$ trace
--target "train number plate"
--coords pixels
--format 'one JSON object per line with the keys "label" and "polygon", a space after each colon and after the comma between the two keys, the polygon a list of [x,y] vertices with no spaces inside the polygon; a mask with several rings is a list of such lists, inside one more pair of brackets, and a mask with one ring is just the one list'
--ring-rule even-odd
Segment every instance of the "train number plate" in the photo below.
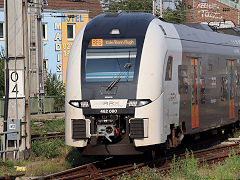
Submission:
{"label": "train number plate", "polygon": [[117,109],[103,109],[99,111],[101,112],[99,113],[108,114],[116,114],[117,113]]}

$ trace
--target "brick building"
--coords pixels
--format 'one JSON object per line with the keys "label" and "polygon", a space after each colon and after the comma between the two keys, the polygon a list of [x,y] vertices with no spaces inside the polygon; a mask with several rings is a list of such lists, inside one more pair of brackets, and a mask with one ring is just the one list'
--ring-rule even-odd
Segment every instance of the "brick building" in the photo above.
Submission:
{"label": "brick building", "polygon": [[45,11],[46,10],[48,9],[55,10],[84,10],[88,12],[89,14],[89,18],[92,18],[99,14],[103,12],[102,7],[100,3],[100,0],[47,0],[48,4],[48,5],[43,7]]}
{"label": "brick building", "polygon": [[239,26],[239,25],[238,4],[236,2],[229,0],[186,0],[186,23],[199,23],[203,22],[210,25],[218,27],[224,27]]}

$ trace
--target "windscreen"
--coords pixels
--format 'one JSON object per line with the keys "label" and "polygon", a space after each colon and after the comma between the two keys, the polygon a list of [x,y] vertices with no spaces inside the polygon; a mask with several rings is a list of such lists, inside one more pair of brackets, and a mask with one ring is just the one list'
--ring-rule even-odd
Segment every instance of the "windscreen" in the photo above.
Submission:
{"label": "windscreen", "polygon": [[129,81],[133,81],[134,77],[135,64],[137,53],[137,48],[103,48],[93,49],[89,48],[86,52],[86,66],[85,64],[86,70],[86,82],[109,82],[115,80],[115,79],[120,77],[120,81],[124,82]]}

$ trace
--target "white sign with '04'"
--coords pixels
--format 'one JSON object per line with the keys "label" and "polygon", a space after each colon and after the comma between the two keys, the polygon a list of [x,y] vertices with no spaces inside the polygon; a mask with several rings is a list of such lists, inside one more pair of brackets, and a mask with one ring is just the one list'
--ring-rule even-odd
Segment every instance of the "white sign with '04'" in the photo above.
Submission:
{"label": "white sign with '04'", "polygon": [[12,98],[19,97],[17,98],[24,97],[24,70],[19,70],[13,71],[15,70],[9,70],[9,98]]}

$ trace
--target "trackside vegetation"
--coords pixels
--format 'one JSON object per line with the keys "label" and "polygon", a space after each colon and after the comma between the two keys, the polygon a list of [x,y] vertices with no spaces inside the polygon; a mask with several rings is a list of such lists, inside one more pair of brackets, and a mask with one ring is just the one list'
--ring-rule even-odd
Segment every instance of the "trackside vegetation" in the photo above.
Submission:
{"label": "trackside vegetation", "polygon": [[[0,177],[6,175],[13,175],[25,173],[25,177],[32,177],[41,176],[61,171],[84,164],[90,159],[88,158],[83,158],[76,148],[67,146],[65,145],[64,138],[59,138],[57,139],[46,139],[36,140],[32,142],[32,155],[30,159],[18,162],[16,161],[10,161],[4,162],[0,159]],[[240,179],[240,155],[238,155],[240,148],[231,152],[226,160],[210,166],[206,163],[200,165],[198,159],[194,157],[191,151],[185,151],[186,159],[180,159],[175,156],[172,160],[170,172],[159,172],[157,168],[143,167],[145,168],[136,168],[133,174],[129,175],[127,172],[123,176],[119,176],[118,179],[125,180],[140,179],[144,180],[153,179],[180,179],[193,180],[220,179]],[[64,132],[64,119],[54,119],[52,120],[32,120],[32,132],[35,134],[40,134],[52,131]],[[26,171],[22,172],[16,171],[16,167],[20,167],[25,167]],[[237,131],[234,136],[239,135],[239,131]]]}
{"label": "trackside vegetation", "polygon": [[[30,159],[18,162],[16,161],[10,161],[4,162],[0,159],[0,177],[6,175],[11,175],[24,174],[28,177],[32,177],[41,176],[65,170],[82,164],[86,161],[77,150],[77,149],[72,147],[66,146],[64,138],[50,139],[44,139],[39,140],[34,140],[31,145],[32,149],[32,154]],[[48,132],[64,132],[64,119],[42,120],[35,120],[37,119],[31,121],[31,130],[32,134],[39,134],[41,135]],[[17,167],[23,167],[27,170],[22,172],[16,171]]]}
{"label": "trackside vegetation", "polygon": [[240,156],[236,154],[240,151],[240,149],[234,150],[230,153],[228,158],[224,161],[210,166],[206,163],[205,163],[199,167],[199,163],[198,159],[194,158],[193,152],[186,151],[185,156],[186,154],[186,159],[179,159],[175,157],[172,159],[171,168],[169,172],[159,172],[157,168],[153,168],[145,167],[141,169],[136,169],[132,175],[126,174],[124,176],[117,178],[120,180],[129,180],[136,179],[134,180],[142,179],[140,180],[157,179],[174,179],[195,180],[218,179],[240,179]]}
{"label": "trackside vegetation", "polygon": [[51,96],[55,97],[54,100],[54,110],[57,112],[61,111],[63,109],[65,100],[65,88],[62,82],[57,79],[57,75],[54,73],[53,75],[50,71],[50,73],[48,73],[45,84],[46,94],[46,96]]}

